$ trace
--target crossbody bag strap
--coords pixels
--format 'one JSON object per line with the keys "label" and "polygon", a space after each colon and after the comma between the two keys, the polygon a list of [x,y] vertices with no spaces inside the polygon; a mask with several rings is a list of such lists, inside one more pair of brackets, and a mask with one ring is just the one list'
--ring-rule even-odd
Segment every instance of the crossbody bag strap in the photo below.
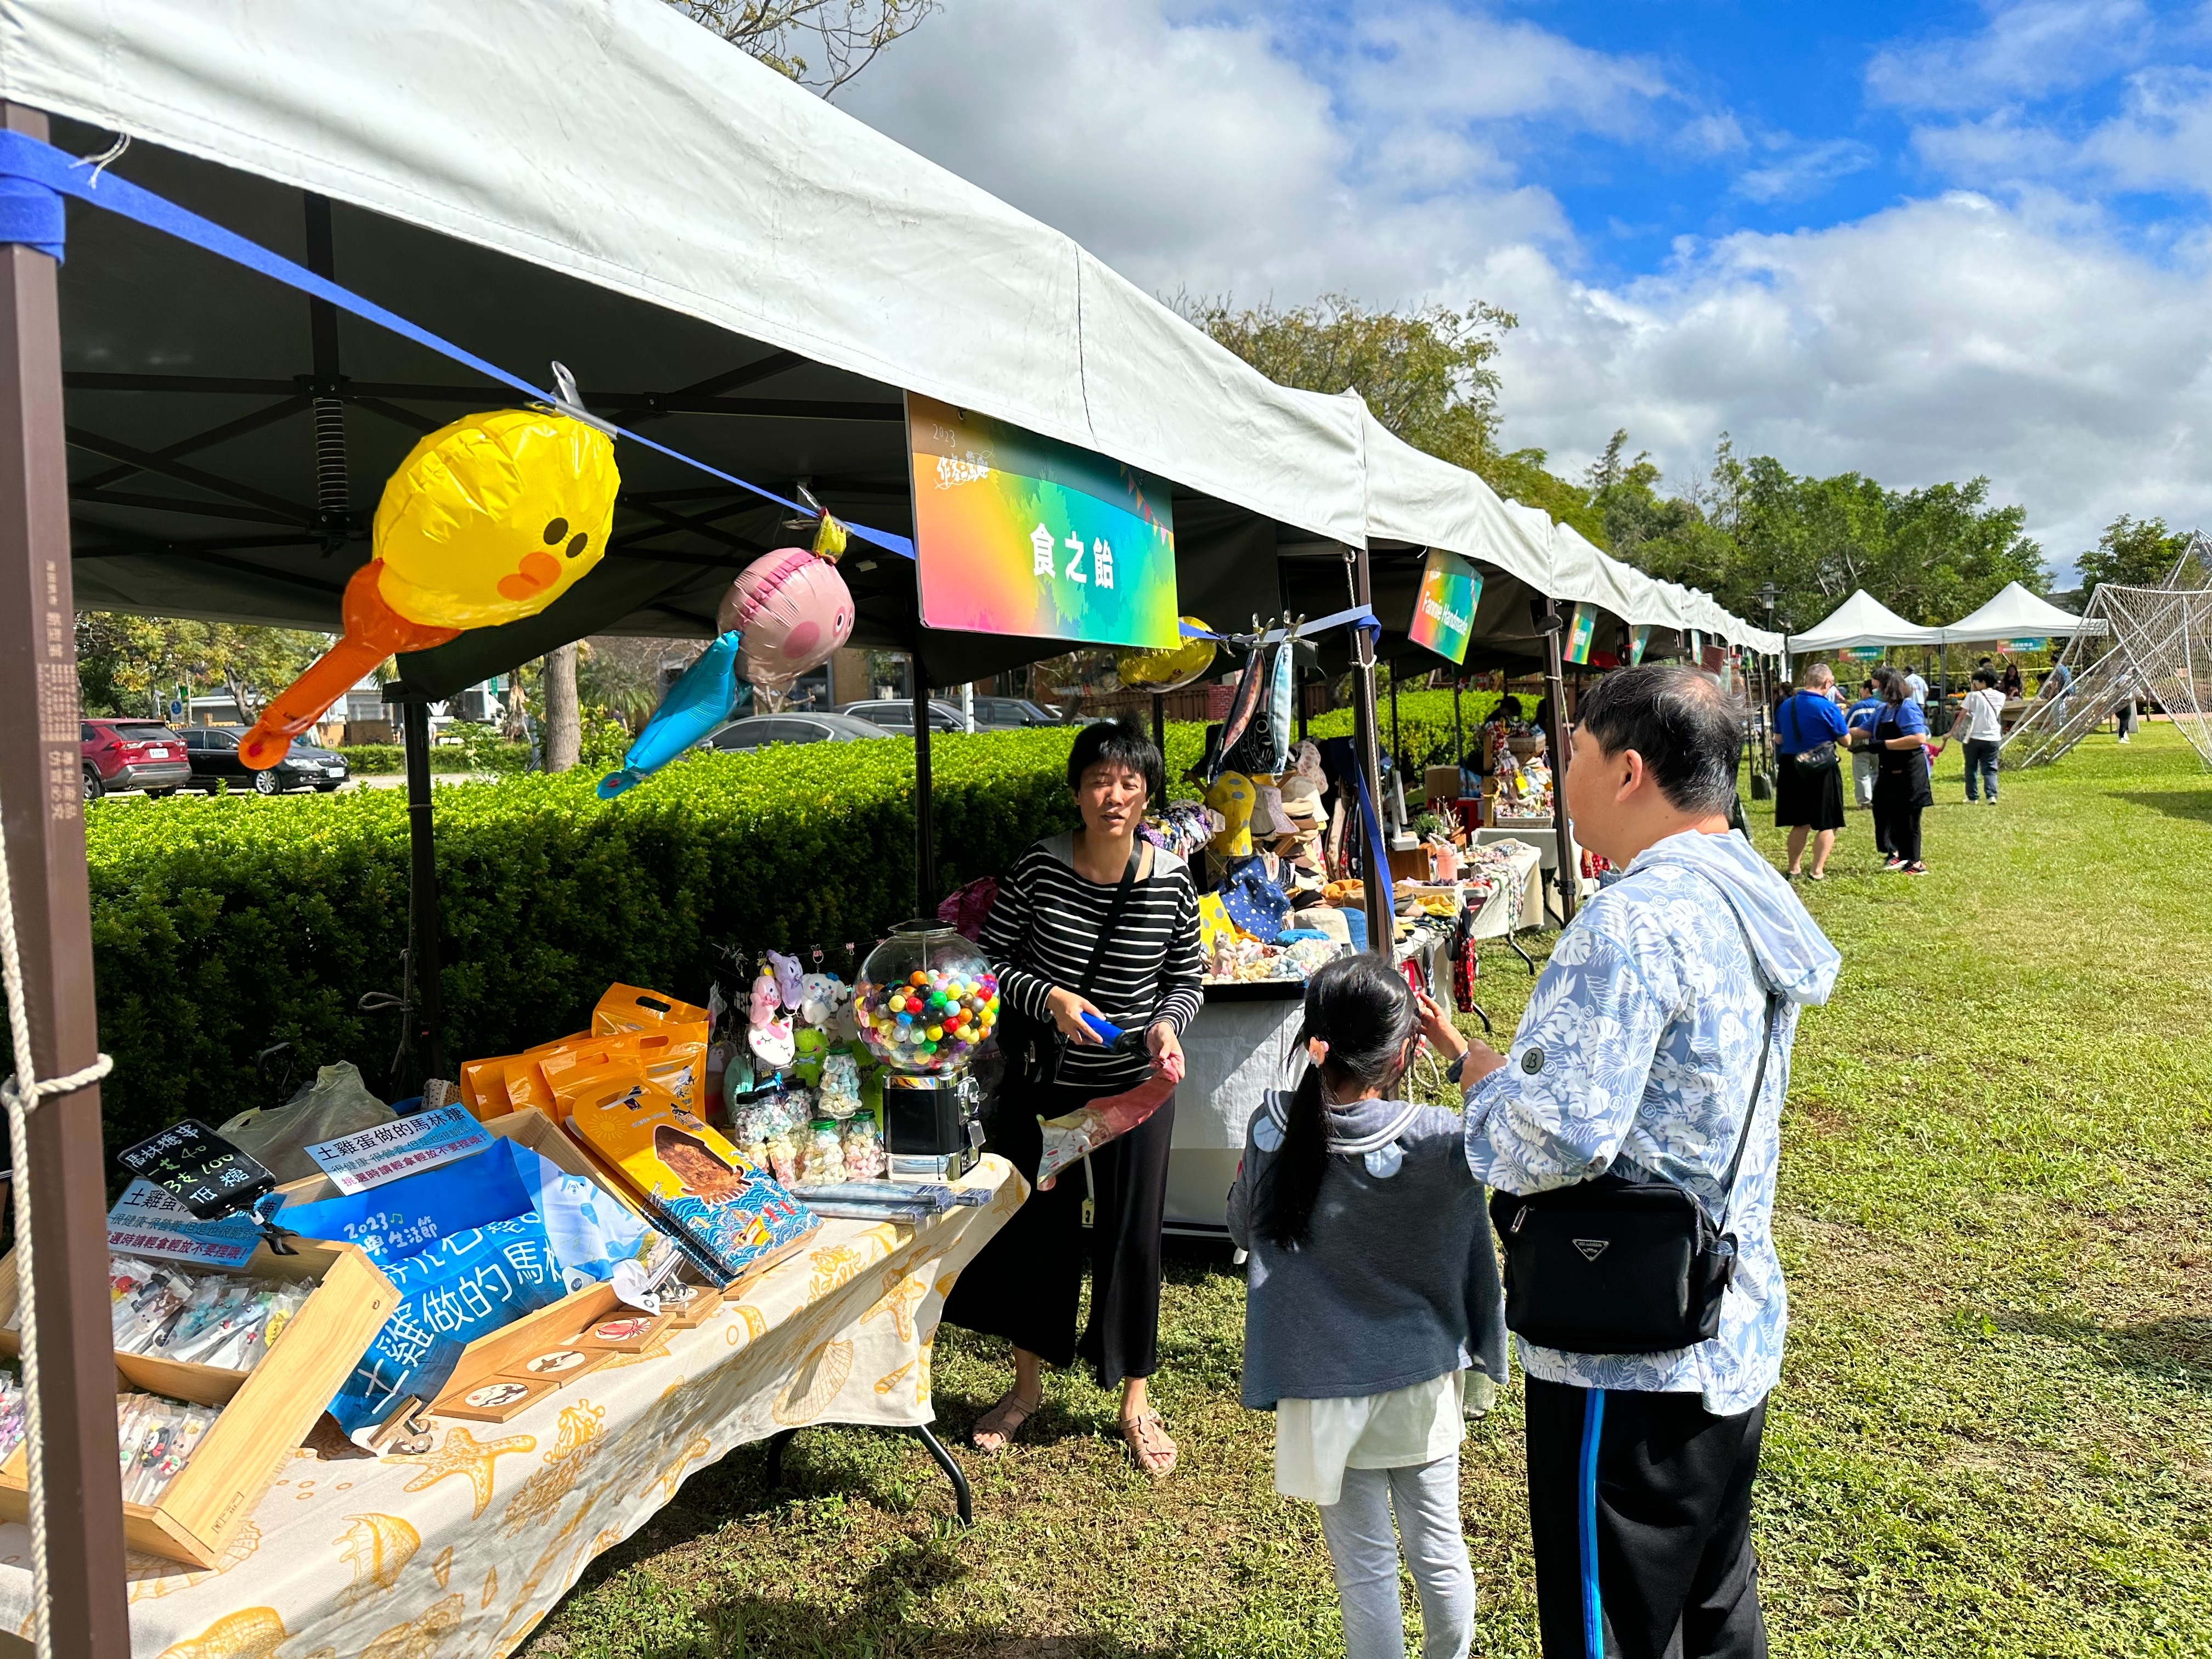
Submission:
{"label": "crossbody bag strap", "polygon": [[1765,1073],[1772,1044],[1780,994],[1771,991],[1767,994],[1762,1041],[1746,1114],[1723,1184],[1723,1206],[1716,1227],[1724,1231],[1732,1205],[1733,1191],[1759,1109]]}
{"label": "crossbody bag strap", "polygon": [[1108,943],[1118,927],[1136,880],[1139,861],[1146,843],[1139,840],[1133,842],[1129,860],[1109,905],[1080,982],[1076,988],[1077,994],[1089,1000]]}
{"label": "crossbody bag strap", "polygon": [[[1779,994],[1770,989],[1766,994],[1761,1043],[1747,1109],[1730,1160],[1722,1182],[1722,1207],[1716,1225],[1723,1231],[1732,1206],[1733,1191],[1757,1116],[1781,998]],[[1714,888],[1736,919],[1743,933],[1754,976],[1758,972],[1756,952],[1753,950],[1749,927],[1717,881],[1702,871],[1692,871]]]}

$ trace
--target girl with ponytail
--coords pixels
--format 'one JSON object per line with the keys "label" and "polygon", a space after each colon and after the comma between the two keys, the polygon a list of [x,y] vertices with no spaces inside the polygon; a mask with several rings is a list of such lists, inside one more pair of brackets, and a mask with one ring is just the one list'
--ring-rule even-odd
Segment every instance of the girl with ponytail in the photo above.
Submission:
{"label": "girl with ponytail", "polygon": [[1466,1412],[1485,1412],[1506,1377],[1502,1291],[1480,1186],[1469,1173],[1459,1116],[1395,1097],[1421,1035],[1448,1052],[1461,1047],[1442,1008],[1414,993],[1382,957],[1363,955],[1331,961],[1308,982],[1298,1046],[1307,1069],[1291,1091],[1270,1093],[1251,1124],[1228,1212],[1231,1236],[1249,1255],[1243,1403],[1276,1413],[1276,1490],[1318,1504],[1340,1594],[1348,1659],[1404,1659],[1404,1634],[1397,1587],[1400,1540],[1421,1597],[1424,1659],[1464,1659],[1471,1640],[1474,1589],[1459,1515],[1458,1453]]}

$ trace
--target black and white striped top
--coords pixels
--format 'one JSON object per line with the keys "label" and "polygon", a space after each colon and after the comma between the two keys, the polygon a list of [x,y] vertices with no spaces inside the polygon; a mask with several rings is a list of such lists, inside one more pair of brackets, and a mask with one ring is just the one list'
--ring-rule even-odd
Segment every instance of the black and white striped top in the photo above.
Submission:
{"label": "black and white striped top", "polygon": [[[1093,884],[1073,868],[1073,835],[1061,833],[1031,845],[1003,882],[981,937],[981,946],[997,970],[1001,997],[1027,1014],[1049,1024],[1046,997],[1054,988],[1079,989],[1119,883]],[[1133,884],[1113,938],[1108,939],[1089,998],[1107,1018],[1127,1031],[1166,1020],[1180,1033],[1202,1006],[1203,957],[1200,950],[1196,889],[1182,860],[1154,847],[1149,873]],[[1060,1073],[1063,1080],[1084,1085],[1133,1086],[1152,1073],[1147,1056],[1070,1043]]]}

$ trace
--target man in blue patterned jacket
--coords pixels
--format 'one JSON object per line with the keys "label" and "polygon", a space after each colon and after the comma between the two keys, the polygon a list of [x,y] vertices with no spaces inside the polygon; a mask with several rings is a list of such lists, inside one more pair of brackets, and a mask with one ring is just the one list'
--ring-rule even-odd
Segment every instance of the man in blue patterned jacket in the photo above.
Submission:
{"label": "man in blue patterned jacket", "polygon": [[[1560,937],[1505,1056],[1477,1043],[1462,1056],[1468,1157],[1476,1175],[1504,1193],[1534,1194],[1616,1170],[1683,1186],[1738,1239],[1739,1260],[1715,1339],[1673,1352],[1620,1356],[1572,1353],[1518,1342],[1528,1382],[1526,1441],[1545,1659],[1762,1659],[1767,1651],[1748,1522],[1766,1398],[1779,1373],[1787,1300],[1771,1232],[1781,1112],[1800,1008],[1827,1000],[1840,958],[1787,884],[1728,823],[1741,744],[1740,710],[1715,678],[1687,667],[1637,667],[1609,672],[1582,699],[1564,791],[1577,839],[1626,873],[1588,903]],[[1722,1185],[1747,1110],[1756,1114],[1733,1194]],[[1761,1044],[1771,1041],[1759,1100],[1750,1101]]]}

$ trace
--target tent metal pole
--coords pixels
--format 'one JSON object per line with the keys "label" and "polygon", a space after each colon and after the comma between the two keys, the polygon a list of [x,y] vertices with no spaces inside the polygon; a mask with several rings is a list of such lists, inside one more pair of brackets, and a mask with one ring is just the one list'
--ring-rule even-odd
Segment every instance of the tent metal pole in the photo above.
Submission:
{"label": "tent metal pole", "polygon": [[422,1078],[450,1078],[445,1049],[441,978],[442,954],[435,856],[428,703],[417,698],[399,703],[406,776],[410,836],[410,974],[414,981],[410,1042]]}
{"label": "tent metal pole", "polygon": [[1397,667],[1395,662],[1390,665],[1391,679],[1389,688],[1389,700],[1392,721],[1392,741],[1391,750],[1394,768],[1402,777],[1405,765],[1400,729]]}
{"label": "tent metal pole", "polygon": [[[16,716],[0,724],[8,870],[21,951],[33,1062],[40,1077],[65,1076],[94,1062],[98,1046],[84,826],[56,261],[17,243],[0,250],[0,691]],[[131,1650],[121,1498],[116,1462],[113,1339],[109,1313],[101,1094],[96,1085],[40,1103],[28,1116],[28,1167],[15,1173],[33,1190],[33,1263],[41,1434],[27,1449],[42,1473],[48,1572],[44,1615],[56,1653],[91,1659],[127,1659]],[[9,103],[5,125],[44,141],[49,131],[45,114]]]}
{"label": "tent metal pole", "polygon": [[1466,752],[1462,712],[1462,684],[1455,670],[1453,688],[1453,701],[1455,743],[1453,763],[1455,767],[1462,764]]}
{"label": "tent metal pole", "polygon": [[1573,853],[1573,840],[1566,807],[1565,787],[1571,741],[1571,726],[1565,711],[1561,636],[1562,623],[1557,601],[1547,595],[1545,629],[1547,683],[1554,730],[1549,734],[1554,787],[1554,818],[1558,866],[1555,876],[1563,925],[1574,918],[1578,895],[1579,872]]}
{"label": "tent metal pole", "polygon": [[916,916],[934,915],[938,896],[933,848],[931,702],[926,670],[918,647],[909,653],[915,750]]}
{"label": "tent metal pole", "polygon": [[1154,798],[1156,810],[1164,811],[1168,799],[1168,777],[1165,763],[1166,742],[1164,695],[1154,691],[1151,696],[1152,729],[1152,740],[1162,758],[1162,768],[1160,781]]}
{"label": "tent metal pole", "polygon": [[[1375,661],[1372,635],[1357,625],[1352,629],[1356,761],[1368,781],[1368,796],[1379,819],[1373,834],[1360,836],[1364,865],[1372,860],[1371,847],[1381,834],[1382,793],[1375,687]],[[1367,922],[1370,950],[1389,960],[1395,959],[1395,917],[1390,871],[1368,869],[1364,884],[1364,908]],[[1346,549],[1346,558],[1352,567],[1354,604],[1371,606],[1371,584],[1368,552],[1364,542]]]}

